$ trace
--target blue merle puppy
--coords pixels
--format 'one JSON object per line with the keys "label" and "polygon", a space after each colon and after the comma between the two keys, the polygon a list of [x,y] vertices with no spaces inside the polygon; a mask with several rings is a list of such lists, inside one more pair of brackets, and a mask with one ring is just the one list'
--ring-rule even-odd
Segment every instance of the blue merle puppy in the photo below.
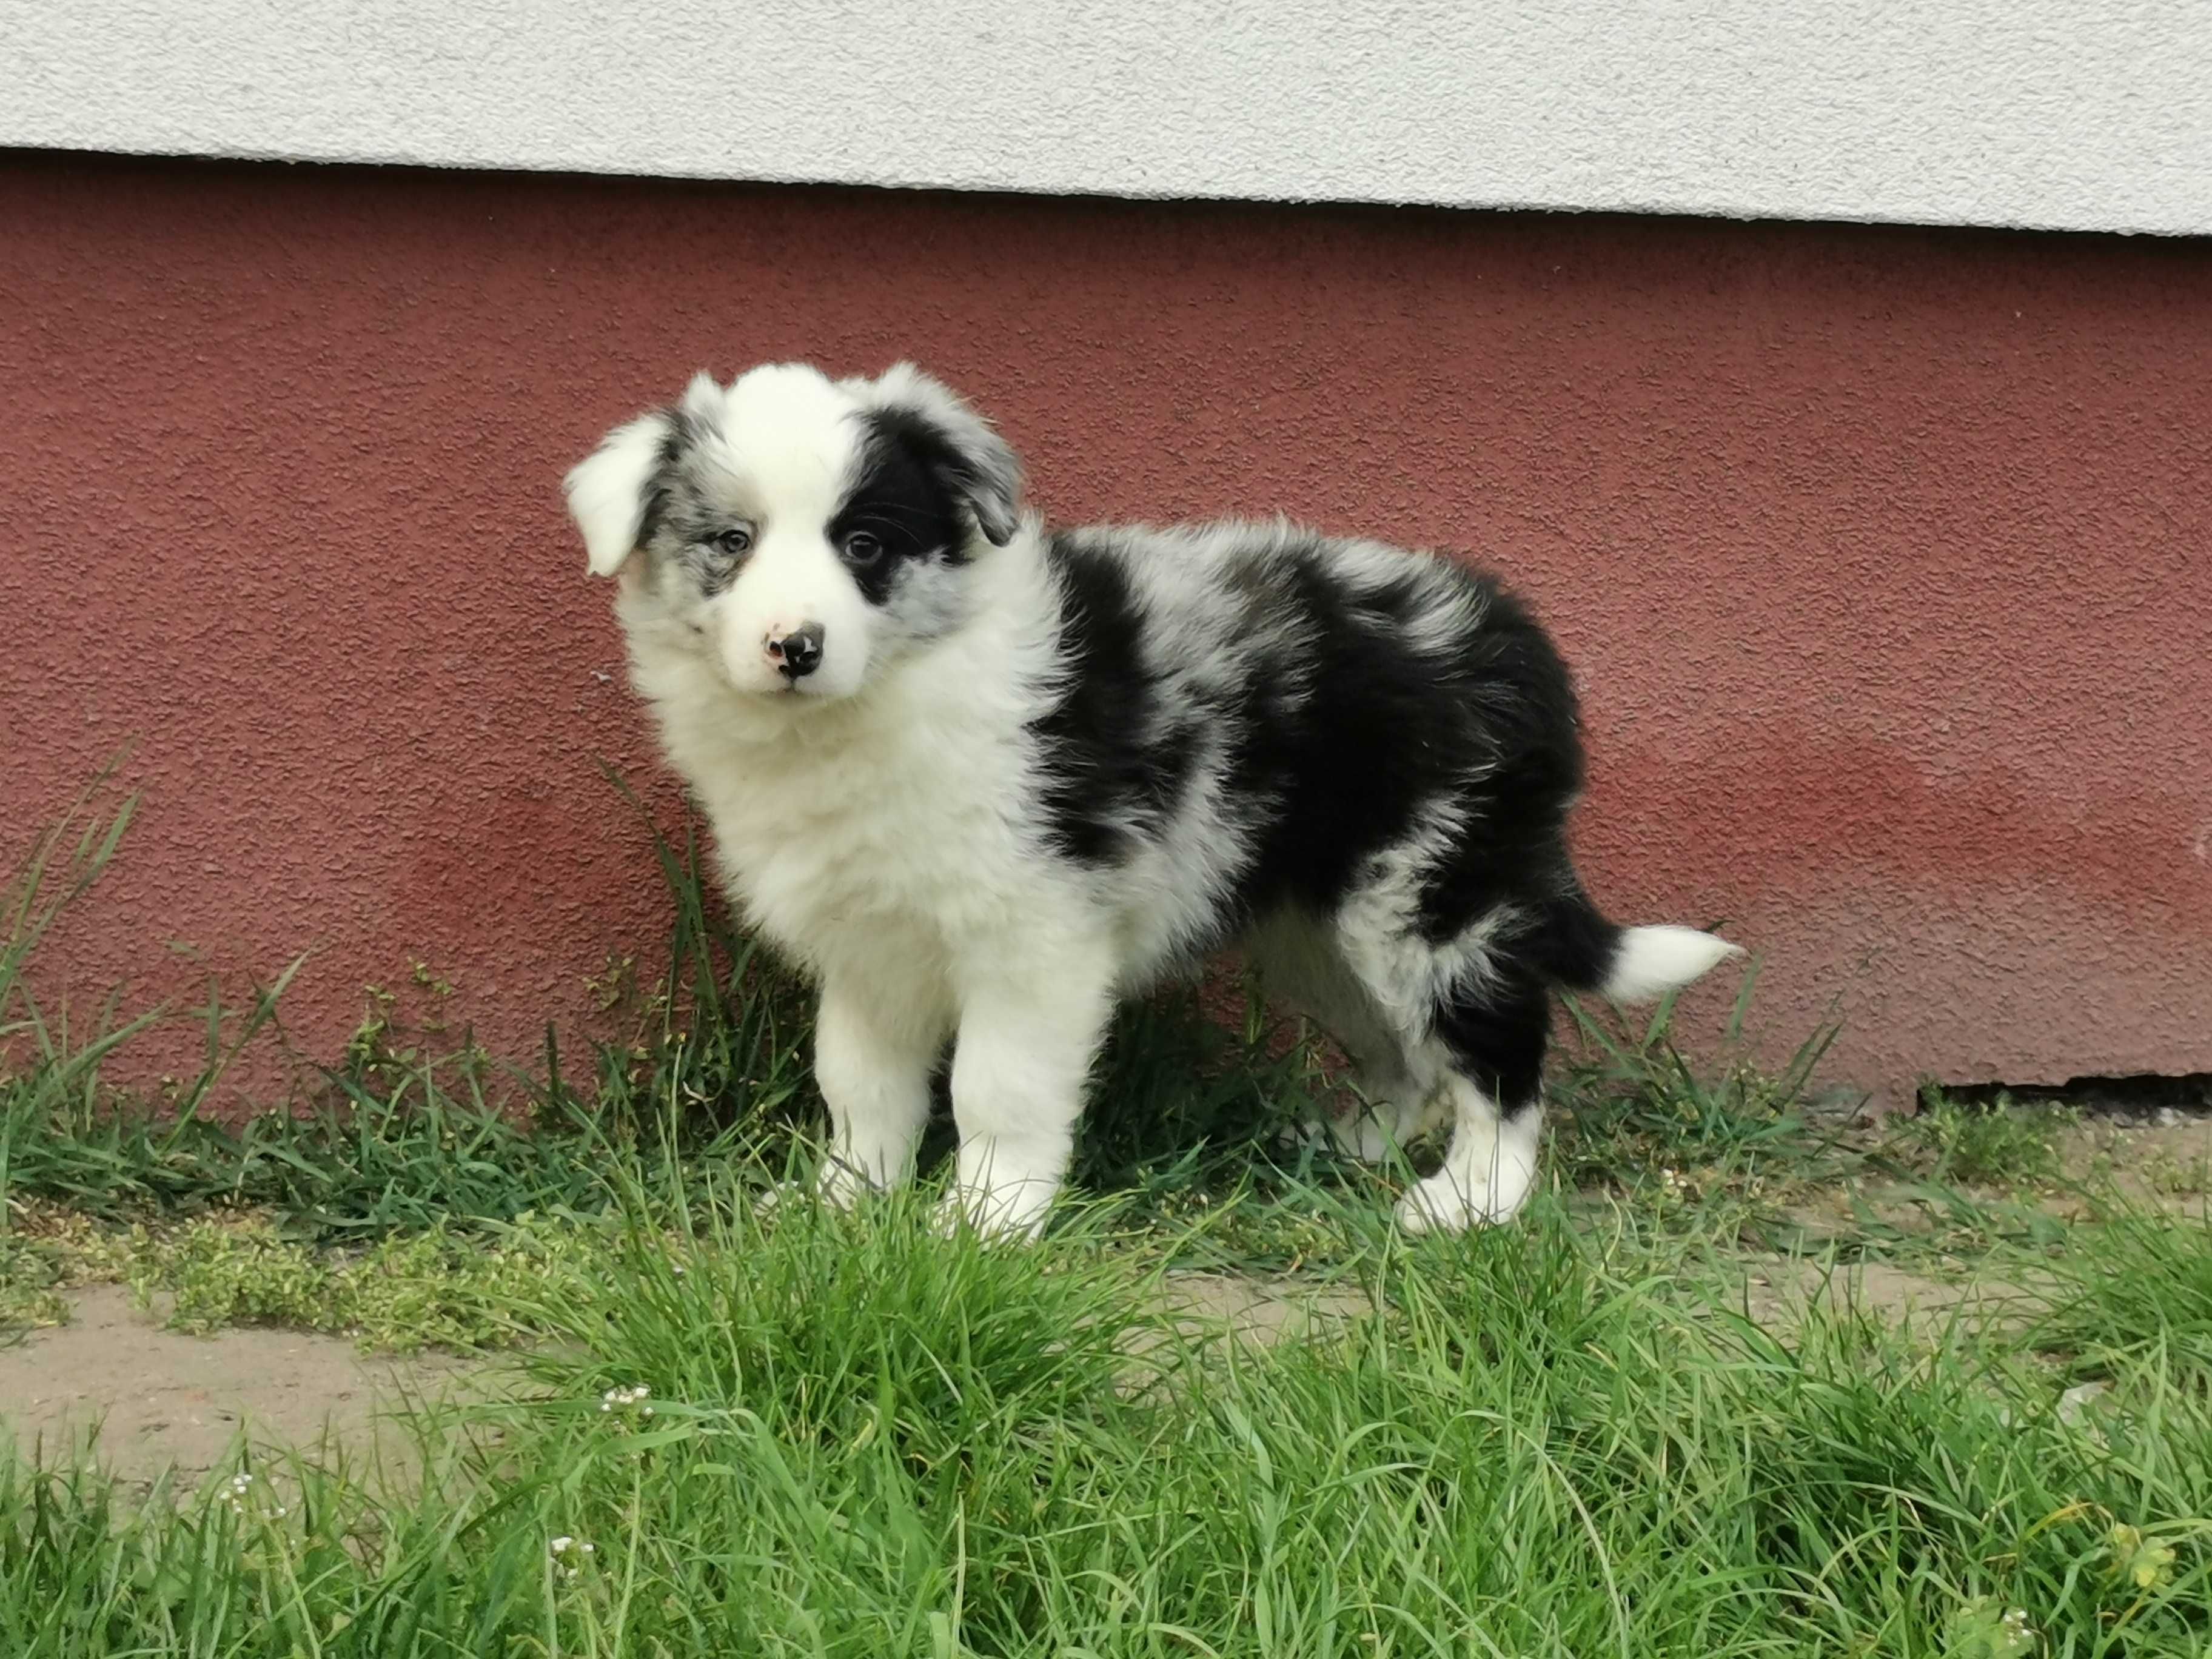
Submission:
{"label": "blue merle puppy", "polygon": [[1064,1177],[1089,1072],[1115,1004],[1227,945],[1243,945],[1273,984],[1337,1036],[1360,1070],[1357,1151],[1371,1157],[1437,1123],[1452,1129],[1443,1167],[1405,1194],[1398,1217],[1412,1231],[1506,1221],[1524,1204],[1538,1167],[1540,1081],[1557,987],[1632,1003],[1689,983],[1735,949],[1705,932],[1608,921],[1577,879],[1565,832],[1583,769],[1569,672],[1524,606],[1454,559],[1272,523],[1049,530],[1020,509],[1021,468],[1005,441],[945,386],[903,363],[876,379],[831,380],[808,366],[762,366],[726,386],[702,374],[676,402],[618,427],[566,482],[592,573],[615,578],[635,686],[711,824],[721,871],[743,915],[820,986],[815,1071],[835,1127],[822,1188],[838,1201],[907,1177],[945,1044],[960,1141],[947,1218],[1016,1237],[1034,1234]]}

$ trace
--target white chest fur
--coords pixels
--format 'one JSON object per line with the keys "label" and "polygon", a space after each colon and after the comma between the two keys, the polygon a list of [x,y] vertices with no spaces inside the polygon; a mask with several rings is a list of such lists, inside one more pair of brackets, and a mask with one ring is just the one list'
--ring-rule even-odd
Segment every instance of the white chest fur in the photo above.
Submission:
{"label": "white chest fur", "polygon": [[1040,855],[1036,826],[1024,804],[1034,799],[1027,722],[1035,710],[1034,657],[979,638],[895,665],[858,697],[822,705],[735,693],[703,654],[668,630],[642,618],[630,628],[635,680],[659,723],[666,750],[708,817],[720,861],[749,922],[817,972],[849,954],[903,953],[941,967],[1052,904],[1069,872]]}

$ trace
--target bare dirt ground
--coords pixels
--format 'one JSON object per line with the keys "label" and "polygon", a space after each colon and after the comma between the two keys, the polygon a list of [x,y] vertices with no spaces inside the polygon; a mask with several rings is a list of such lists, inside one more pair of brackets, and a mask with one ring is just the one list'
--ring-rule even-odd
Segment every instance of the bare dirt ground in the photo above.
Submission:
{"label": "bare dirt ground", "polygon": [[0,1351],[0,1419],[24,1446],[81,1446],[96,1428],[98,1461],[128,1479],[143,1481],[168,1468],[187,1486],[217,1468],[233,1469],[240,1435],[263,1446],[309,1447],[325,1434],[374,1455],[404,1462],[412,1447],[381,1419],[410,1396],[436,1395],[468,1375],[468,1363],[447,1356],[416,1356],[403,1359],[364,1356],[349,1339],[278,1329],[234,1328],[204,1338],[167,1331],[120,1285],[96,1285],[72,1292],[72,1321]]}
{"label": "bare dirt ground", "polygon": [[[0,1349],[0,1431],[12,1431],[21,1445],[78,1443],[98,1425],[97,1455],[110,1469],[142,1482],[168,1468],[187,1483],[234,1464],[240,1437],[262,1446],[311,1447],[325,1434],[398,1466],[407,1463],[412,1443],[384,1419],[410,1398],[447,1396],[487,1374],[484,1363],[436,1354],[401,1358],[364,1356],[350,1339],[281,1329],[235,1328],[203,1337],[167,1331],[120,1285],[95,1285],[70,1292],[72,1321]],[[1745,1253],[1740,1291],[1715,1304],[1765,1323],[1785,1321],[1815,1300],[1839,1301],[1903,1322],[1966,1316],[2004,1317],[2024,1304],[2022,1287],[1967,1273],[1935,1278],[1874,1261],[1830,1272],[1802,1261]],[[2085,1125],[2060,1138],[2066,1176],[2077,1179],[2099,1172],[2130,1197],[2181,1213],[2203,1213],[2204,1184],[2172,1173],[2202,1169],[2212,1153],[2212,1119],[2166,1126]],[[1357,1291],[1229,1274],[1176,1274],[1168,1291],[1175,1310],[1261,1342],[1296,1338],[1365,1308]],[[2077,1206],[2056,1194],[2041,1201],[2057,1216]]]}

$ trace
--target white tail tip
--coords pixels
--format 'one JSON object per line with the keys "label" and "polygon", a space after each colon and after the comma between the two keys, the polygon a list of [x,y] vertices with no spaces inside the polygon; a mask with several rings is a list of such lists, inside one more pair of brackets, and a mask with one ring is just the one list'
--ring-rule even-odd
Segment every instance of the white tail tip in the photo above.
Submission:
{"label": "white tail tip", "polygon": [[1650,1001],[1692,982],[1725,959],[1742,954],[1741,948],[1708,933],[1674,925],[1630,927],[1622,933],[1601,994],[1617,1005]]}

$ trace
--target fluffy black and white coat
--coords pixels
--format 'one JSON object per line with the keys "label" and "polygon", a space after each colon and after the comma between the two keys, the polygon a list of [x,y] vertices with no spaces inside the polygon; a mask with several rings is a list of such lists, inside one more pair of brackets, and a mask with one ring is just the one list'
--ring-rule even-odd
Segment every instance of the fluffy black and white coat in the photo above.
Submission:
{"label": "fluffy black and white coat", "polygon": [[702,374],[675,404],[620,426],[566,480],[592,573],[617,576],[635,684],[712,825],[720,865],[743,914],[820,984],[815,1072],[835,1127],[823,1190],[840,1200],[907,1176],[947,1041],[959,1143],[951,1211],[995,1232],[1033,1233],[1062,1180],[1091,1064],[1115,1002],[1233,943],[1344,1042],[1373,1111],[1357,1137],[1370,1157],[1440,1121],[1453,1127],[1443,1167],[1406,1194],[1399,1216],[1413,1230],[1509,1219],[1536,1174],[1540,1080],[1556,986],[1634,1001],[1689,982],[1734,948],[1686,927],[1616,927],[1585,896],[1564,839],[1583,766],[1569,673],[1528,611],[1490,580],[1446,558],[1268,523],[1049,531],[1019,509],[1020,466],[997,433],[945,387],[905,364],[869,381],[778,364],[722,386]]}

